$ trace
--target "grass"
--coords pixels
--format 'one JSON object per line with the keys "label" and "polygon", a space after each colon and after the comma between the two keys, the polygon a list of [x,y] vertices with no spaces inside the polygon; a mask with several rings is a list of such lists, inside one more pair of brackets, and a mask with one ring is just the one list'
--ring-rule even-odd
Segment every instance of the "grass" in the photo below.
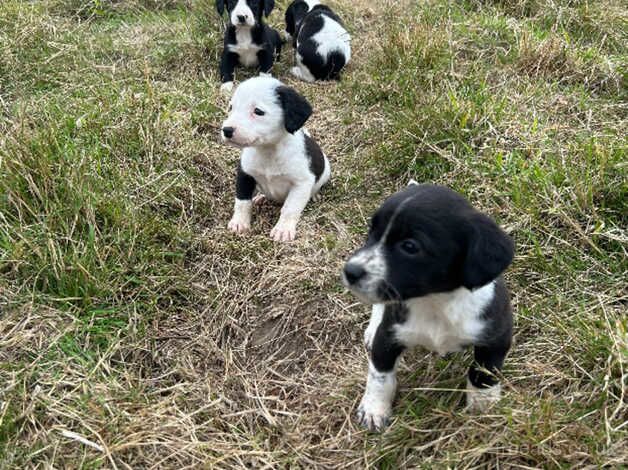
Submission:
{"label": "grass", "polygon": [[[217,467],[579,467],[622,466],[628,462],[626,263],[628,182],[626,168],[626,7],[621,1],[505,1],[332,2],[354,32],[354,60],[340,83],[324,87],[294,82],[287,74],[291,52],[286,53],[274,72],[307,95],[316,111],[308,126],[331,158],[335,178],[321,201],[307,208],[296,243],[278,246],[267,239],[278,209],[266,206],[256,214],[252,235],[236,238],[225,229],[231,211],[237,152],[219,144],[216,133],[227,105],[217,92],[217,61],[221,46],[221,24],[210,1],[145,1],[5,0],[0,11],[0,468],[70,467],[74,468]],[[360,431],[352,417],[363,386],[366,364],[360,338],[369,312],[338,285],[338,273],[345,257],[362,242],[369,213],[410,178],[450,185],[494,217],[515,237],[518,255],[507,275],[516,311],[516,343],[506,363],[503,402],[487,416],[469,415],[461,409],[461,386],[470,355],[443,360],[419,350],[407,355],[400,368],[400,390],[392,426],[380,436]],[[280,2],[270,21],[279,27],[286,2]],[[80,435],[92,444],[83,444],[66,431]]]}

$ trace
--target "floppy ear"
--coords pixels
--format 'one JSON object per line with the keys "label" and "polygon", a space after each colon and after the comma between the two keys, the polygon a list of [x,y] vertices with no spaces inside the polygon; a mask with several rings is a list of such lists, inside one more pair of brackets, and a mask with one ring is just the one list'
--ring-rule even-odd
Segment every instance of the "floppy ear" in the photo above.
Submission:
{"label": "floppy ear", "polygon": [[293,89],[286,86],[279,86],[276,91],[282,108],[284,112],[284,124],[286,129],[289,133],[293,133],[302,127],[311,115],[313,111],[311,106],[307,100]]}
{"label": "floppy ear", "polygon": [[274,0],[263,0],[263,4],[264,8],[263,10],[266,17],[268,17],[274,8],[275,4]]}
{"label": "floppy ear", "polygon": [[221,18],[224,12],[224,0],[216,0],[216,8]]}
{"label": "floppy ear", "polygon": [[463,284],[466,288],[471,289],[483,286],[495,279],[505,270],[512,261],[514,254],[514,244],[511,238],[491,219],[485,215],[478,213],[471,218],[467,243],[467,252],[463,264],[463,270],[462,274]]}
{"label": "floppy ear", "polygon": [[285,13],[286,32],[292,36],[294,36],[295,30],[294,8],[294,4],[290,4]]}

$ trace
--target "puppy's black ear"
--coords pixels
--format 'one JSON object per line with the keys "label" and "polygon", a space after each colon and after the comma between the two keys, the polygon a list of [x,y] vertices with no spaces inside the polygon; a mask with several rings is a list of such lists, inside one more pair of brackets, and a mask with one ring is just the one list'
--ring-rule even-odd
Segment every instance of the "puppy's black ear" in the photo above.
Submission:
{"label": "puppy's black ear", "polygon": [[511,238],[491,219],[486,215],[478,213],[471,218],[467,240],[467,251],[463,266],[463,284],[466,288],[471,289],[483,286],[495,279],[504,271],[513,260],[514,252],[514,244]]}
{"label": "puppy's black ear", "polygon": [[263,10],[266,17],[268,17],[273,10],[275,5],[275,1],[273,0],[263,0],[263,4],[264,8]]}
{"label": "puppy's black ear", "polygon": [[284,112],[284,124],[286,129],[289,133],[293,133],[302,127],[313,112],[311,105],[304,97],[291,88],[286,86],[279,86],[276,92]]}
{"label": "puppy's black ear", "polygon": [[216,8],[220,16],[222,16],[224,12],[224,0],[216,0]]}

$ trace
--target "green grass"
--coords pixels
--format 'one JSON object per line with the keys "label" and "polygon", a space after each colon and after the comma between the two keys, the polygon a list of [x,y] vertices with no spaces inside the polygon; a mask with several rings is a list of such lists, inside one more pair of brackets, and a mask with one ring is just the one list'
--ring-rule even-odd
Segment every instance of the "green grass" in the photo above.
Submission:
{"label": "green grass", "polygon": [[[334,176],[321,201],[307,207],[296,244],[276,246],[267,237],[279,209],[265,206],[255,214],[253,234],[241,239],[227,233],[238,153],[221,145],[215,133],[225,115],[226,102],[218,93],[217,63],[222,42],[221,23],[210,0],[157,2],[147,1],[6,0],[0,8],[0,468],[63,467],[296,467],[545,467],[620,466],[626,463],[627,320],[626,306],[628,183],[626,161],[626,6],[617,1],[430,1],[385,8],[371,2],[334,2],[354,34],[354,59],[341,83],[324,87],[297,83],[287,76],[292,54],[288,48],[275,72],[310,98],[316,112],[308,126],[331,158]],[[461,382],[471,358],[467,352],[446,360],[418,351],[406,356],[399,373],[400,390],[391,428],[381,436],[363,433],[351,418],[363,386],[365,362],[360,340],[368,312],[338,285],[341,262],[363,241],[369,216],[386,196],[405,185],[408,178],[450,185],[500,222],[516,240],[517,256],[507,275],[516,311],[516,340],[504,371],[504,400],[490,415],[472,416],[461,409]],[[287,2],[279,2],[270,22],[279,27]],[[79,433],[102,451],[62,435],[63,431]]]}

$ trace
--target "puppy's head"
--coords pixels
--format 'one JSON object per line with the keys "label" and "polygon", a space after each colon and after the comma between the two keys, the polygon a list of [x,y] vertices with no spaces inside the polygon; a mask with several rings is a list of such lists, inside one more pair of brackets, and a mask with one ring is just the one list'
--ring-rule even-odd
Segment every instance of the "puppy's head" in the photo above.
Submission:
{"label": "puppy's head", "polygon": [[274,0],[216,0],[216,6],[218,13],[222,16],[225,10],[225,5],[227,10],[230,22],[233,26],[248,27],[252,27],[260,23],[264,16],[269,16],[274,7]]}
{"label": "puppy's head", "polygon": [[289,133],[294,133],[303,126],[312,113],[312,109],[308,101],[293,89],[284,85],[278,80],[271,77],[264,77],[260,76],[244,81],[238,86],[231,99],[228,118],[224,121],[221,134],[224,141],[237,147],[244,147],[274,145]]}
{"label": "puppy's head", "polygon": [[492,219],[474,209],[460,194],[441,186],[414,184],[387,199],[373,216],[366,244],[352,255],[345,265],[343,273],[343,282],[357,297],[368,303],[375,303],[409,299],[434,293],[451,291],[463,287],[471,290],[487,284],[497,278],[512,261],[514,250],[512,239],[500,229]]}
{"label": "puppy's head", "polygon": [[309,11],[309,10],[321,2],[317,0],[294,0],[288,7],[285,14],[286,30],[286,35],[290,38],[295,38],[296,34],[300,27],[300,24],[305,16]]}

